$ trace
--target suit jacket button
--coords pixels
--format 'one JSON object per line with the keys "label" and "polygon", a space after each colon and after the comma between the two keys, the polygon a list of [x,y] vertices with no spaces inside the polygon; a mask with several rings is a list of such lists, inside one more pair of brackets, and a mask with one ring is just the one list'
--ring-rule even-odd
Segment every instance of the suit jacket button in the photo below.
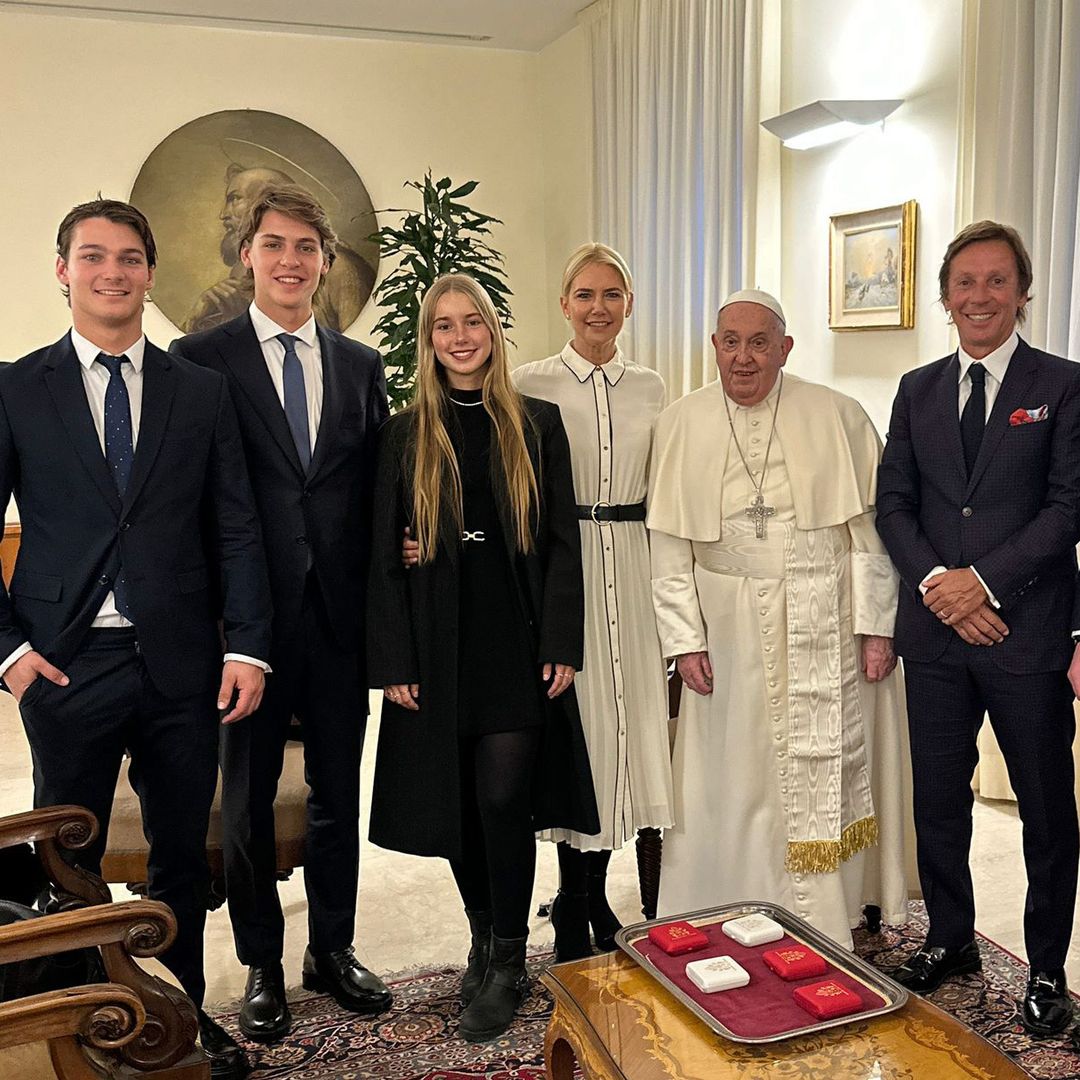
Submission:
{"label": "suit jacket button", "polygon": [[308,542],[308,537],[304,536],[297,537],[295,542],[299,545],[306,545]]}
{"label": "suit jacket button", "polygon": [[106,575],[102,575],[99,579],[99,584],[104,585],[110,585],[110,578]]}
{"label": "suit jacket button", "polygon": [[125,531],[129,530],[131,526],[131,522],[123,522],[121,525],[121,531]]}
{"label": "suit jacket button", "polygon": [[966,506],[962,508],[961,514],[966,518],[971,517],[973,513],[973,509],[969,506]]}

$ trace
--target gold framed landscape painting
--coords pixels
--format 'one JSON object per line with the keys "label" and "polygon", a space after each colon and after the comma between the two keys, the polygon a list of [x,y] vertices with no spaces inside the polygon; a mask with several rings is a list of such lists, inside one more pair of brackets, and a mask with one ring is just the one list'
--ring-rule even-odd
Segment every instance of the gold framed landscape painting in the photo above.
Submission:
{"label": "gold framed landscape painting", "polygon": [[830,218],[829,254],[829,328],[836,331],[910,328],[914,326],[915,304],[916,201],[910,200],[905,203],[873,210],[835,215]]}

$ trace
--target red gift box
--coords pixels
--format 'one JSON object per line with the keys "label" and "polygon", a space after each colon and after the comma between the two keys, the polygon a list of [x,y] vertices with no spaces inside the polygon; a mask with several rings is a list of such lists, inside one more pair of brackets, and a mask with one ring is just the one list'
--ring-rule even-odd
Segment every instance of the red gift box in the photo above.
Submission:
{"label": "red gift box", "polygon": [[788,981],[826,974],[828,965],[823,957],[806,947],[799,945],[766,951],[761,955],[764,962],[775,974]]}
{"label": "red gift box", "polygon": [[859,1011],[864,1007],[859,996],[835,980],[830,979],[797,988],[793,992],[793,996],[798,1005],[818,1019],[829,1019]]}
{"label": "red gift box", "polygon": [[669,955],[679,955],[701,949],[709,944],[708,936],[687,922],[682,921],[650,928],[648,935],[650,940]]}

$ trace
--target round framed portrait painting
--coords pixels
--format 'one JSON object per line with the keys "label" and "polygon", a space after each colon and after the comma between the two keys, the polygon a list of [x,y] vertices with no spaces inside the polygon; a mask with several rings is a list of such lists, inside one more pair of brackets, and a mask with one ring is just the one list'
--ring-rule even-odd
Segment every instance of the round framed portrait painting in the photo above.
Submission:
{"label": "round framed portrait painting", "polygon": [[252,302],[252,278],[240,262],[238,229],[249,203],[271,183],[292,182],[307,189],[325,209],[338,236],[336,259],[313,300],[318,323],[343,332],[355,321],[370,296],[378,271],[378,245],[369,238],[378,229],[373,206],[363,182],[345,156],[320,134],[288,117],[257,110],[228,110],[202,116],[173,131],[149,154],[136,179],[129,200],[149,217],[158,247],[158,265],[152,298],[164,315],[185,333],[212,328],[241,314]]}

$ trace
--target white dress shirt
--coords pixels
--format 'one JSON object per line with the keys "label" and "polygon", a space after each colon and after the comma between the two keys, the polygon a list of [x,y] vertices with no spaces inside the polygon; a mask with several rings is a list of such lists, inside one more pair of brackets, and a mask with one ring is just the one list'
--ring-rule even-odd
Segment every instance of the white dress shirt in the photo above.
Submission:
{"label": "white dress shirt", "polygon": [[[972,384],[969,372],[971,365],[977,362],[982,364],[986,373],[984,386],[985,400],[985,410],[984,425],[991,413],[1011,359],[1018,345],[1018,334],[1014,331],[1005,342],[982,359],[977,360],[966,353],[962,346],[958,349],[959,369],[958,414],[961,418],[972,391]],[[1000,608],[1000,604],[973,564],[971,569],[984,589],[993,608]],[[925,595],[927,584],[931,578],[946,572],[946,567],[939,565],[931,569],[920,584],[920,591]]]}
{"label": "white dress shirt", "polygon": [[958,415],[962,416],[964,408],[971,395],[972,385],[969,373],[970,366],[977,362],[982,364],[986,371],[985,388],[985,420],[989,418],[1011,359],[1018,345],[1019,339],[1015,330],[1004,343],[985,357],[977,361],[966,353],[962,347],[958,348],[959,370]]}
{"label": "white dress shirt", "polygon": [[252,302],[249,308],[250,317],[279,400],[284,408],[284,369],[285,347],[276,336],[287,333],[298,339],[294,346],[303,371],[307,405],[310,442],[310,452],[314,452],[323,402],[323,371],[320,345],[313,313],[301,327],[294,331],[287,331],[265,314]]}
{"label": "white dress shirt", "polygon": [[[73,327],[70,332],[70,338],[78,359],[88,403],[103,455],[106,453],[104,424],[105,394],[111,377],[107,367],[96,362],[98,356],[103,350],[83,336]],[[145,335],[140,334],[136,341],[112,355],[125,355],[131,363],[121,365],[121,371],[128,393],[130,408],[133,451],[137,448],[142,405],[143,369],[146,341]],[[114,593],[110,589],[91,624],[91,628],[125,628],[134,625],[117,611]],[[25,642],[0,662],[0,680],[5,674],[9,667],[34,647],[29,642]],[[263,661],[240,654],[228,653],[223,659],[240,661],[252,664],[267,672],[272,669]]]}

